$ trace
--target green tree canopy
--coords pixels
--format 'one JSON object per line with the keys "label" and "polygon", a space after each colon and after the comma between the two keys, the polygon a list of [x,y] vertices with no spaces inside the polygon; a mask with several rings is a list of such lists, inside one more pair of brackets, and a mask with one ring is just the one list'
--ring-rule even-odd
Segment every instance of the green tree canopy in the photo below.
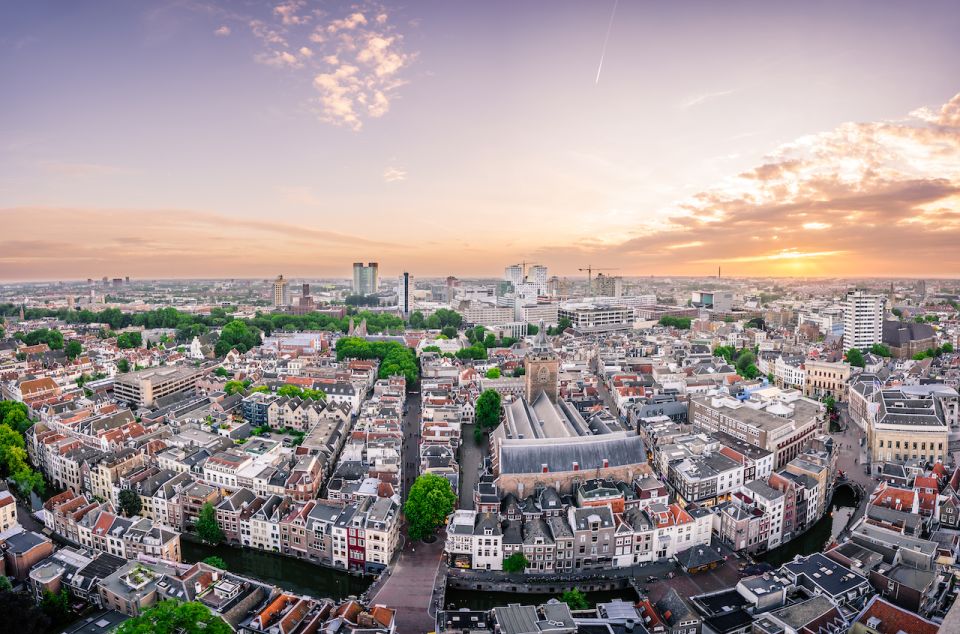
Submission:
{"label": "green tree canopy", "polygon": [[219,357],[225,356],[230,350],[236,348],[241,354],[260,344],[260,334],[258,330],[241,320],[233,320],[224,326],[221,332],[220,337],[215,346],[215,354]]}
{"label": "green tree canopy", "polygon": [[409,327],[413,329],[423,329],[426,325],[426,321],[422,312],[420,311],[413,311],[410,315],[408,323]]}
{"label": "green tree canopy", "polygon": [[62,335],[58,330],[42,328],[26,333],[17,333],[15,336],[27,345],[34,345],[46,343],[51,350],[58,350],[64,348],[64,340]]}
{"label": "green tree canopy", "polygon": [[202,560],[203,562],[207,564],[226,571],[228,567],[225,561],[221,557],[213,555],[215,556],[209,556]]}
{"label": "green tree canopy", "polygon": [[227,381],[224,385],[224,392],[228,395],[232,395],[238,393],[242,393],[245,391],[246,387],[242,381],[236,380]]}
{"label": "green tree canopy", "polygon": [[658,323],[663,326],[672,327],[681,330],[688,330],[691,326],[692,319],[688,317],[684,317],[662,316]]}
{"label": "green tree canopy", "polygon": [[495,390],[487,389],[477,398],[475,409],[475,422],[478,428],[483,429],[492,429],[499,425],[500,420],[502,399],[500,394]]}
{"label": "green tree canopy", "polygon": [[888,358],[892,356],[890,349],[885,345],[877,343],[879,344],[873,344],[870,349],[871,353],[877,356]]}
{"label": "green tree canopy", "polygon": [[131,489],[122,489],[118,495],[119,506],[122,513],[128,517],[140,514],[142,508],[142,502],[139,494],[135,491]]}
{"label": "green tree canopy", "polygon": [[865,368],[865,360],[860,350],[855,348],[851,348],[846,354],[846,359],[849,364],[854,367]]}
{"label": "green tree canopy", "polygon": [[499,368],[494,367],[489,369],[485,374],[486,378],[491,379],[497,379],[501,377],[501,372]]}
{"label": "green tree canopy", "polygon": [[524,571],[530,563],[523,552],[518,551],[503,560],[503,571],[510,573],[520,573]]}
{"label": "green tree canopy", "polygon": [[143,345],[141,332],[131,331],[120,333],[117,337],[117,346],[122,349],[140,348]]}
{"label": "green tree canopy", "polygon": [[411,538],[415,540],[422,539],[434,533],[436,529],[443,525],[447,517],[452,511],[457,497],[447,479],[438,475],[426,472],[418,477],[411,488],[406,502],[404,506],[404,512],[408,525],[408,531]]}
{"label": "green tree canopy", "polygon": [[277,389],[277,395],[294,398],[318,400],[326,400],[327,396],[323,390],[319,389],[302,388],[292,384],[286,384]]}
{"label": "green tree canopy", "polygon": [[80,342],[76,340],[71,340],[66,344],[64,349],[66,354],[67,358],[73,360],[77,358],[81,355],[83,350],[82,346]]}
{"label": "green tree canopy", "polygon": [[215,509],[211,503],[207,502],[201,508],[195,526],[198,537],[203,541],[215,545],[217,545],[223,542],[225,538],[224,534],[217,520]]}
{"label": "green tree canopy", "polygon": [[560,595],[560,600],[568,605],[571,610],[585,610],[590,608],[589,603],[585,594],[578,589],[575,588],[564,592]]}
{"label": "green tree canopy", "polygon": [[138,616],[121,623],[117,629],[115,634],[232,634],[232,629],[219,617],[210,612],[209,608],[198,602],[180,602],[173,600],[164,600],[145,610]]}

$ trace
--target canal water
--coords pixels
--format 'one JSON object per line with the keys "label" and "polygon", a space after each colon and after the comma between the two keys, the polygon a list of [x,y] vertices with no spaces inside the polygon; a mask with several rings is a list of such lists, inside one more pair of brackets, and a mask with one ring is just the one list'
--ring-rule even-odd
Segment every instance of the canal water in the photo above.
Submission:
{"label": "canal water", "polygon": [[802,535],[792,540],[783,546],[756,557],[757,560],[766,562],[774,566],[778,566],[790,561],[797,555],[803,556],[822,551],[830,539],[842,529],[857,506],[857,496],[849,487],[845,486],[835,491],[831,505],[831,512],[826,513],[821,519]]}
{"label": "canal water", "polygon": [[337,600],[353,595],[358,596],[368,588],[372,581],[371,577],[360,577],[298,559],[254,549],[223,545],[213,546],[190,539],[183,539],[180,544],[184,562],[193,563],[214,555],[223,559],[229,571],[279,586],[284,589],[316,598],[329,598]]}

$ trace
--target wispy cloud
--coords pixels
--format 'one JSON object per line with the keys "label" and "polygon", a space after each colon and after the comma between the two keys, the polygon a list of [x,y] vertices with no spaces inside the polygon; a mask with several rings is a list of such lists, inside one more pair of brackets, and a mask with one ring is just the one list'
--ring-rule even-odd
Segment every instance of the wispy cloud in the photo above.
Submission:
{"label": "wispy cloud", "polygon": [[[287,70],[309,72],[312,85],[317,94],[312,108],[321,121],[356,131],[361,130],[366,121],[384,116],[390,109],[399,89],[408,82],[401,74],[416,59],[416,53],[406,50],[402,33],[391,24],[389,14],[378,5],[366,4],[352,5],[347,11],[337,14],[312,8],[303,0],[286,0],[274,6],[268,14],[247,16],[203,4],[197,9],[220,20],[247,27],[262,48],[253,55],[258,63]],[[218,37],[229,36],[233,30],[225,23],[213,32]]]}
{"label": "wispy cloud", "polygon": [[404,181],[407,179],[407,171],[398,167],[390,166],[385,169],[383,176],[385,182],[390,183]]}
{"label": "wispy cloud", "polygon": [[133,171],[129,168],[119,166],[88,162],[83,162],[56,160],[48,160],[39,162],[39,167],[47,172],[61,176],[76,177],[105,176],[126,173]]}
{"label": "wispy cloud", "polygon": [[734,90],[725,90],[716,92],[704,93],[689,97],[680,102],[679,108],[683,110],[689,109],[703,104],[709,101],[728,96],[734,93]]}

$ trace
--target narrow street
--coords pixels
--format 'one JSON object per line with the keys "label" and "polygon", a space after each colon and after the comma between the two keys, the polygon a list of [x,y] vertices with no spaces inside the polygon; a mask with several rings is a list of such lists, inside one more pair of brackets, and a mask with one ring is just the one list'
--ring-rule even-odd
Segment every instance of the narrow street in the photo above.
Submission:
{"label": "narrow street", "polygon": [[[444,583],[443,579],[437,580],[443,552],[444,541],[441,533],[434,543],[413,542],[407,538],[400,554],[389,568],[388,576],[371,597],[371,603],[386,605],[397,610],[396,620],[398,632],[430,632],[435,628],[435,618],[429,613],[436,600],[438,583]],[[402,497],[405,502],[419,472],[421,431],[421,396],[419,392],[412,391],[407,394],[406,404],[407,410],[403,417],[403,435],[402,458],[403,462]]]}
{"label": "narrow street", "polygon": [[477,443],[474,438],[474,424],[463,425],[461,445],[459,449],[460,476],[459,509],[473,510],[474,506],[473,493],[475,489],[486,452],[485,443]]}
{"label": "narrow street", "polygon": [[405,501],[413,484],[419,472],[419,458],[421,411],[421,396],[419,392],[408,392],[406,400],[406,412],[403,417],[402,431],[404,436],[402,450],[403,470],[401,497]]}

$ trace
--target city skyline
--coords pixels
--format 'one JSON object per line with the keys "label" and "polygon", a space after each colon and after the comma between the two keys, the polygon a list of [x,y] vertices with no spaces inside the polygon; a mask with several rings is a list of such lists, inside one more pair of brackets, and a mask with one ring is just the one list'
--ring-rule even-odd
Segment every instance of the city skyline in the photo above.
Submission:
{"label": "city skyline", "polygon": [[671,4],[615,3],[321,4],[297,1],[271,3],[171,2],[144,7],[116,1],[79,6],[42,2],[0,9],[0,78],[8,94],[0,112],[0,281],[99,279],[103,274],[148,278],[348,278],[351,261],[381,262],[385,276],[409,271],[419,278],[448,276],[499,278],[506,264],[536,260],[559,276],[581,277],[580,266],[617,267],[619,276],[713,276],[720,265],[725,276],[956,277],[960,264],[960,71],[960,8],[950,3],[845,3],[786,8],[751,2],[722,7],[704,3]]}

